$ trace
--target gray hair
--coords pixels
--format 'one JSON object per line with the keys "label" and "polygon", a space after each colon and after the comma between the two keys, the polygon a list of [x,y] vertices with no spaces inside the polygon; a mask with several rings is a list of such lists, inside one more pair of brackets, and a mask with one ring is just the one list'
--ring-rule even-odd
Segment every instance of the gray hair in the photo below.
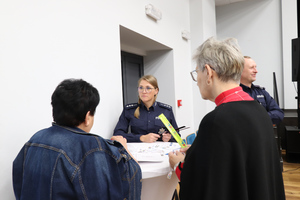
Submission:
{"label": "gray hair", "polygon": [[238,44],[237,39],[233,38],[229,38],[222,41],[218,40],[212,37],[205,41],[202,45],[197,48],[193,58],[197,65],[198,69],[204,71],[206,64],[210,65],[214,69],[221,81],[226,82],[230,80],[237,81],[239,84],[241,75],[244,65],[244,58],[239,48]]}

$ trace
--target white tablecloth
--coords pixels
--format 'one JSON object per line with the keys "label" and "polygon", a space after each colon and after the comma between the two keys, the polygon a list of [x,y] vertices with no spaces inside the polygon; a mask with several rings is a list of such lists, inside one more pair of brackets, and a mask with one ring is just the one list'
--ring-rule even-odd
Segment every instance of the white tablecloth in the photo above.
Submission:
{"label": "white tablecloth", "polygon": [[[173,150],[177,150],[181,147],[177,143],[165,142],[157,142],[153,143],[128,143],[128,148],[133,155],[133,156],[138,157],[142,160],[149,158],[150,162],[144,161],[138,161],[141,167],[142,173],[142,200],[170,200],[172,196],[178,182],[178,179],[175,173],[173,172],[171,179],[168,179],[167,176],[170,171],[168,154],[167,156],[166,154]],[[142,154],[146,155],[143,158]],[[155,159],[158,162],[154,162]],[[153,157],[150,155],[153,154]]]}

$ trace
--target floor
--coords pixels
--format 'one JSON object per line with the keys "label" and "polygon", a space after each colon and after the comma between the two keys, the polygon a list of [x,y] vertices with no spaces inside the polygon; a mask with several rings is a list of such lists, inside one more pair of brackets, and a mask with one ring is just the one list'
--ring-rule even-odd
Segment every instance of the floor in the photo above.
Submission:
{"label": "floor", "polygon": [[283,163],[283,177],[285,188],[286,200],[300,200],[300,162],[296,163],[286,162],[285,156],[285,152],[283,150],[282,154],[284,162]]}

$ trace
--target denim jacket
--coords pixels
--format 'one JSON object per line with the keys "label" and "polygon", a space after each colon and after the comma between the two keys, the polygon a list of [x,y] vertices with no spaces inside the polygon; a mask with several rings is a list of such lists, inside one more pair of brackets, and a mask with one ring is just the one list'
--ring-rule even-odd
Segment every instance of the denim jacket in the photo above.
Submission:
{"label": "denim jacket", "polygon": [[87,133],[78,128],[62,127],[54,124],[50,127],[42,130],[38,132],[26,143],[17,156],[13,163],[13,186],[16,199],[29,200],[73,200],[77,199],[92,200],[98,199],[105,200],[139,200],[141,195],[141,171],[140,167],[131,157],[121,144],[110,140],[106,140],[99,136]]}

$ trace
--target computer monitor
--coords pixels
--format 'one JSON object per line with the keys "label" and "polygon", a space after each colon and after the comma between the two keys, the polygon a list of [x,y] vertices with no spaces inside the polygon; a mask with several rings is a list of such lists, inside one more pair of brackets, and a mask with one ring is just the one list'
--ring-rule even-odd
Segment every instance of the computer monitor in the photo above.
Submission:
{"label": "computer monitor", "polygon": [[299,81],[300,79],[300,74],[299,76],[300,69],[299,71],[300,65],[300,38],[294,38],[296,39],[292,39],[292,81]]}

